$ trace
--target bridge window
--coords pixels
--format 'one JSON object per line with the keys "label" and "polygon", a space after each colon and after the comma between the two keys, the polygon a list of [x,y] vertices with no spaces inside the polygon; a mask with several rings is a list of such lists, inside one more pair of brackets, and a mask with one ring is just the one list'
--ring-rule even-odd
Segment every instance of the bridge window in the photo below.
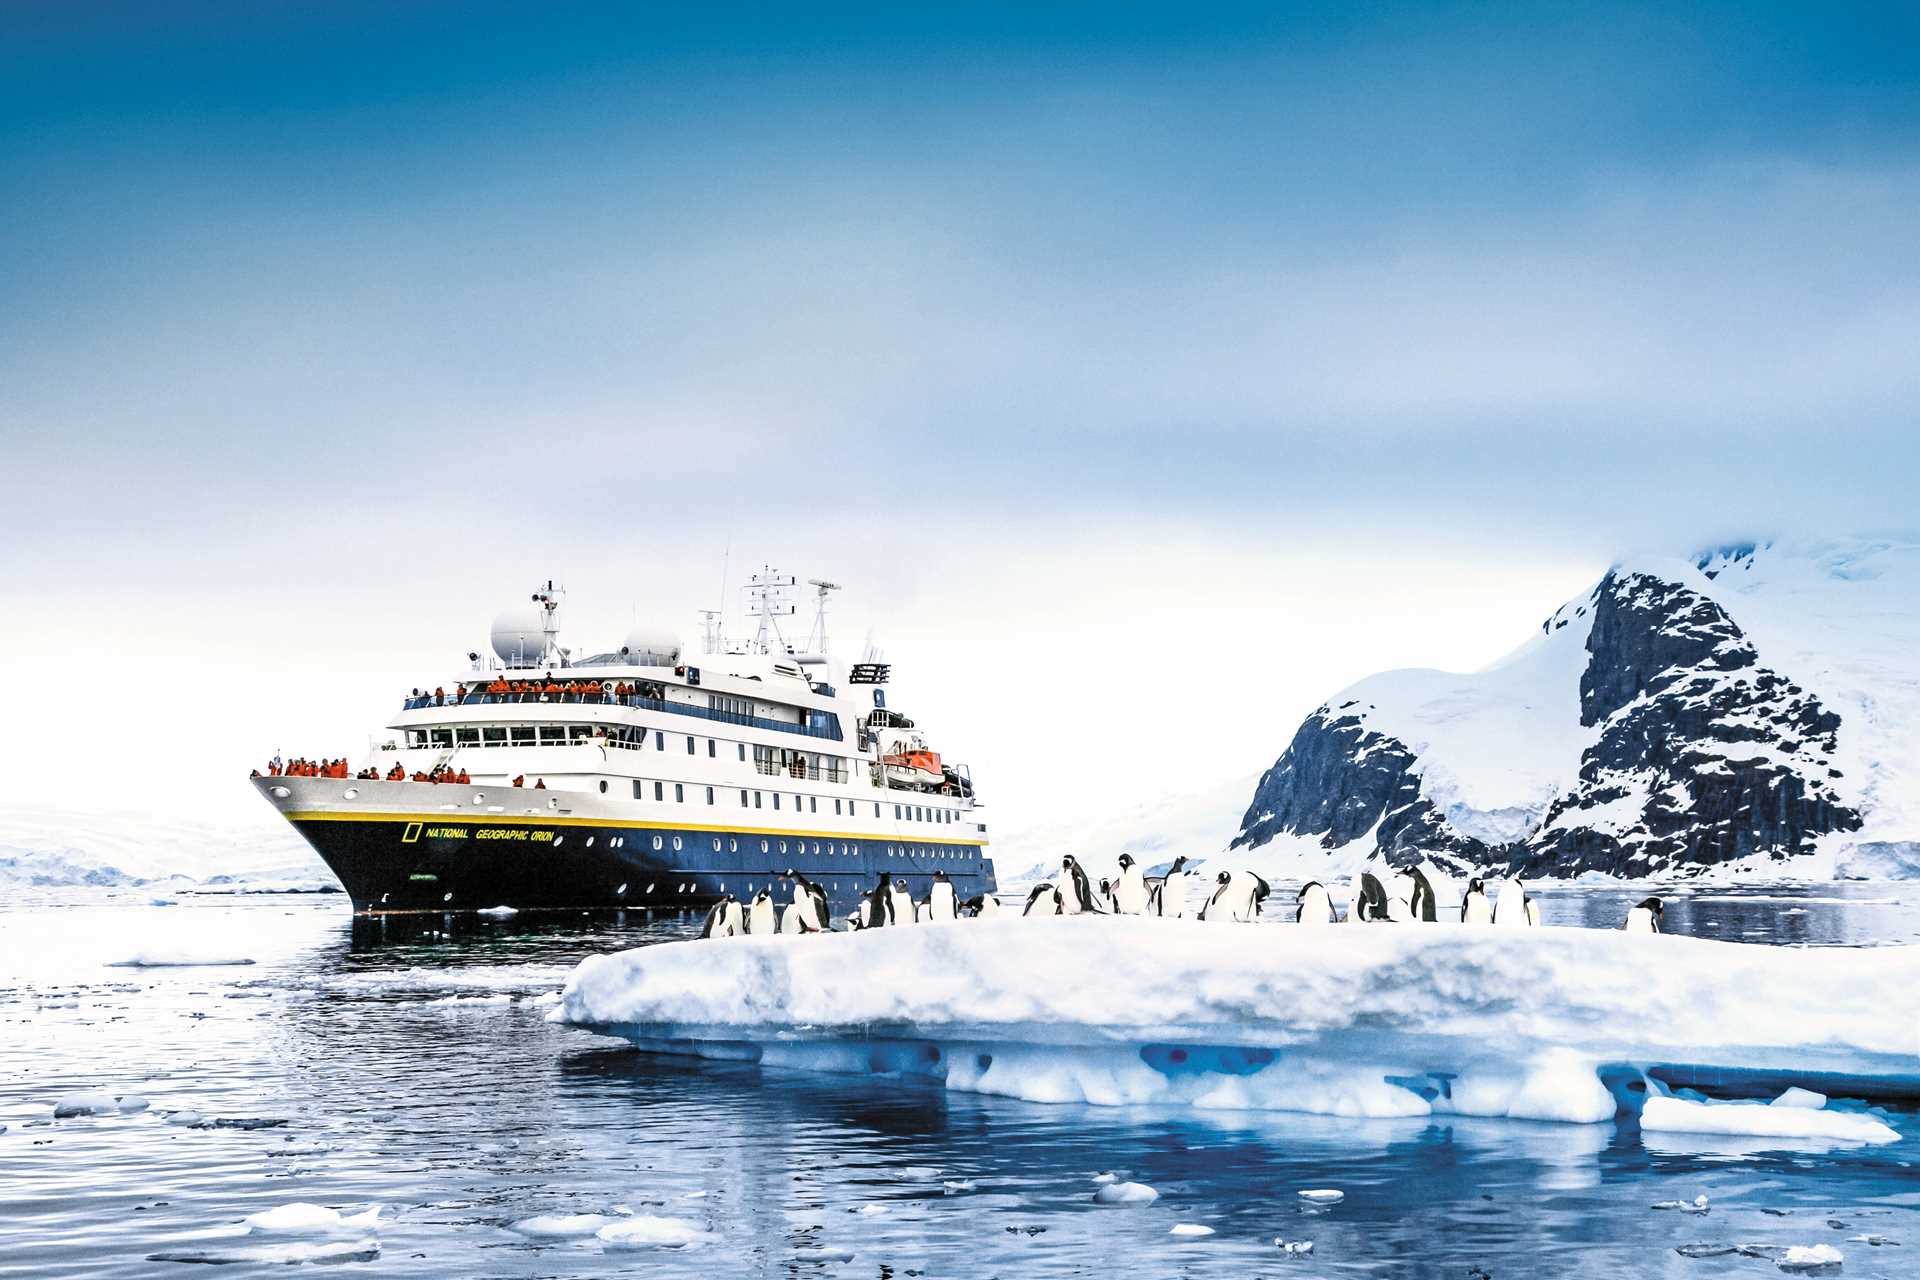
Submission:
{"label": "bridge window", "polygon": [[510,729],[511,742],[517,746],[534,745],[536,741],[536,729],[532,726],[515,726]]}
{"label": "bridge window", "polygon": [[537,730],[539,740],[544,744],[553,744],[565,742],[567,732],[565,726],[539,726]]}
{"label": "bridge window", "polygon": [[462,745],[476,745],[479,741],[479,732],[477,728],[463,728],[456,729],[456,741]]}
{"label": "bridge window", "polygon": [[486,726],[482,730],[483,745],[488,747],[503,746],[507,743],[507,729],[503,726]]}

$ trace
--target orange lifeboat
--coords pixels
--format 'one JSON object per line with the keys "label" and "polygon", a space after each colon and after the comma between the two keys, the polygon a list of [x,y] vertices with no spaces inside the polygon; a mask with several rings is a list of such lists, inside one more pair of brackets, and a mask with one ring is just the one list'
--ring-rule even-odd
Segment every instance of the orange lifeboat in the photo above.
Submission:
{"label": "orange lifeboat", "polygon": [[936,787],[943,783],[945,777],[940,756],[930,750],[915,748],[884,755],[882,761],[893,780],[917,786]]}

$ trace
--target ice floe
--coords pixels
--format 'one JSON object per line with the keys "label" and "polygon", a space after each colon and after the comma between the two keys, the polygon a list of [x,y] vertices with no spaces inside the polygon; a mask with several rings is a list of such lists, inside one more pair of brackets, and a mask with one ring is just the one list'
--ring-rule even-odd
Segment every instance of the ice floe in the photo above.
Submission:
{"label": "ice floe", "polygon": [[1807,1246],[1791,1246],[1776,1263],[1782,1271],[1810,1271],[1840,1267],[1844,1261],[1844,1256],[1840,1250],[1824,1243]]}
{"label": "ice floe", "polygon": [[1158,1191],[1145,1184],[1134,1182],[1116,1182],[1100,1186],[1093,1196],[1094,1203],[1105,1205],[1136,1205],[1152,1203],[1160,1197]]}
{"label": "ice floe", "polygon": [[1210,1236],[1215,1234],[1215,1229],[1202,1224],[1184,1223],[1177,1223],[1169,1230],[1168,1234],[1176,1237],[1195,1238]]}
{"label": "ice floe", "polygon": [[337,1209],[313,1203],[294,1202],[248,1215],[241,1224],[251,1233],[270,1234],[328,1234],[346,1232],[361,1232],[377,1228],[381,1206],[376,1204],[356,1214],[346,1215]]}
{"label": "ice floe", "polygon": [[1316,1205],[1331,1205],[1339,1203],[1345,1199],[1344,1192],[1333,1189],[1308,1189],[1297,1192],[1300,1199]]}
{"label": "ice floe", "polygon": [[[1657,1090],[1637,1073],[1659,1067],[1738,1072],[1778,1087],[1837,1073],[1920,1094],[1910,1029],[1920,1021],[1914,948],[1778,948],[1664,935],[1548,928],[1519,931],[1411,926],[1325,932],[1295,928],[1225,929],[1169,920],[1110,917],[970,922],[965,928],[671,943],[588,959],[575,970],[550,1020],[606,1030],[648,1049],[822,1071],[929,1076],[954,1089],[1050,1101],[1306,1111],[1345,1116],[1406,1117],[1440,1113],[1599,1123]],[[1655,1123],[1688,1124],[1685,1107],[1655,1110]],[[1824,1113],[1780,1106],[1775,1115]]]}
{"label": "ice floe", "polygon": [[608,1224],[594,1234],[605,1247],[612,1249],[636,1249],[654,1247],[680,1248],[700,1245],[712,1237],[695,1224],[686,1220],[645,1215],[638,1215]]}
{"label": "ice floe", "polygon": [[1899,1133],[1871,1115],[1798,1106],[1786,1106],[1733,1102],[1705,1102],[1676,1097],[1651,1097],[1646,1100],[1641,1116],[1641,1128],[1655,1132],[1716,1134],[1797,1139],[1827,1139],[1843,1143],[1880,1144],[1898,1141]]}
{"label": "ice floe", "polygon": [[157,945],[140,948],[127,957],[110,962],[108,967],[147,968],[252,966],[256,960],[221,948],[178,943],[168,945]]}
{"label": "ice floe", "polygon": [[377,1260],[382,1249],[376,1237],[365,1237],[336,1241],[300,1241],[269,1244],[238,1244],[218,1245],[206,1248],[164,1251],[146,1255],[149,1261],[222,1265],[257,1263],[266,1264],[333,1264]]}
{"label": "ice floe", "polygon": [[115,1095],[101,1090],[86,1090],[63,1095],[54,1103],[53,1114],[56,1119],[99,1115],[120,1114],[120,1099]]}
{"label": "ice floe", "polygon": [[536,1238],[569,1238],[593,1236],[602,1228],[621,1219],[614,1215],[594,1213],[579,1213],[559,1215],[539,1215],[511,1223],[509,1229],[521,1235]]}

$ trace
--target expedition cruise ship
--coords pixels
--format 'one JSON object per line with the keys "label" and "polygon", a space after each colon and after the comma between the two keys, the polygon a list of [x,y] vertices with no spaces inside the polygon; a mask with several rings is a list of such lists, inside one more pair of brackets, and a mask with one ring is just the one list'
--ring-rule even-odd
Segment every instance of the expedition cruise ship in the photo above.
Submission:
{"label": "expedition cruise ship", "polygon": [[765,572],[747,588],[756,635],[745,643],[727,643],[709,612],[703,654],[692,659],[669,633],[638,627],[617,651],[579,658],[557,641],[562,593],[551,582],[492,626],[490,660],[469,654],[470,665],[433,690],[407,697],[372,760],[353,777],[344,762],[282,770],[277,762],[254,785],[326,860],[361,913],[583,908],[703,909],[728,894],[744,902],[769,886],[784,905],[792,890],[777,879],[791,867],[823,887],[838,915],[885,872],[923,899],[936,872],[945,872],[962,901],[996,889],[970,770],[944,762],[912,720],[886,702],[889,665],[872,659],[843,667],[827,656],[824,608],[836,584],[813,580],[818,604],[812,632],[797,648],[781,635],[780,618],[793,616],[791,577]]}

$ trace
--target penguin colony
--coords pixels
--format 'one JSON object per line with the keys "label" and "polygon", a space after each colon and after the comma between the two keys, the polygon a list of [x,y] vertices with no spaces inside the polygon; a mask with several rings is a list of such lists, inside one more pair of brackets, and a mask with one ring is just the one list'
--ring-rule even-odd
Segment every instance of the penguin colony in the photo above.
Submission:
{"label": "penguin colony", "polygon": [[[1189,873],[1185,856],[1176,858],[1164,878],[1149,882],[1131,855],[1121,854],[1118,880],[1101,879],[1096,887],[1074,857],[1064,857],[1060,876],[1032,887],[1020,915],[1041,917],[1104,914],[1178,918],[1187,916]],[[794,884],[793,902],[781,909],[769,886],[745,906],[728,894],[709,911],[700,937],[830,932],[834,926],[825,891],[792,868],[779,878]],[[845,920],[850,930],[994,917],[1001,907],[990,894],[960,902],[945,872],[936,871],[926,899],[915,901],[905,885],[885,872]],[[1404,876],[1403,892],[1391,896],[1379,876],[1363,870],[1356,879],[1346,923],[1438,922],[1440,915],[1435,890],[1426,875],[1416,866]],[[1506,880],[1490,900],[1483,879],[1471,878],[1458,909],[1463,924],[1533,927],[1541,924],[1539,906],[1518,880]],[[1220,871],[1195,918],[1208,923],[1249,923],[1257,921],[1272,889],[1263,878],[1247,870]],[[1296,893],[1294,921],[1305,925],[1342,922],[1328,888],[1310,880]],[[1658,897],[1648,897],[1630,909],[1621,927],[1627,932],[1662,933],[1663,904]]]}

